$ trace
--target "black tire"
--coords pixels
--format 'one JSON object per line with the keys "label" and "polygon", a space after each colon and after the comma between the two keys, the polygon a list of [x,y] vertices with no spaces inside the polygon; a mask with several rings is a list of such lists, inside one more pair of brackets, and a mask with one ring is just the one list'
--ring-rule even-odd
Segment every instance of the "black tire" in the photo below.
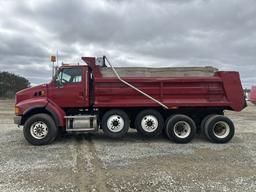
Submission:
{"label": "black tire", "polygon": [[[24,125],[23,132],[24,136],[29,143],[33,145],[45,145],[50,143],[54,141],[58,134],[58,128],[57,128],[55,123],[52,118],[48,114],[40,113],[41,114],[36,114],[27,119]],[[37,131],[32,131],[36,129],[40,131],[40,128],[42,131],[42,127],[46,127],[45,126],[47,127],[47,132],[44,137],[41,138],[37,137],[35,132],[39,132]],[[36,127],[37,125],[37,129]]]}
{"label": "black tire", "polygon": [[[115,110],[110,110],[108,111],[103,115],[101,123],[103,131],[108,137],[115,138],[120,138],[124,136],[128,131],[129,127],[130,124],[128,115],[122,110],[114,109]],[[111,127],[108,126],[108,121],[113,123],[111,124],[113,126]],[[113,118],[113,121],[111,121],[110,117],[111,118]]]}
{"label": "black tire", "polygon": [[214,115],[207,120],[205,124],[205,132],[207,132],[208,138],[211,141],[215,143],[225,143],[231,140],[233,137],[235,133],[235,128],[233,122],[228,118],[222,115]]}
{"label": "black tire", "polygon": [[[177,143],[187,143],[191,141],[194,137],[196,133],[196,126],[194,121],[189,117],[185,115],[179,114],[175,115],[174,115],[168,118],[166,122],[165,132],[167,136],[170,140],[173,140]],[[176,129],[180,128],[177,126],[182,126],[181,129],[183,129],[183,132],[185,132],[185,135],[179,135]],[[182,127],[185,125],[187,127]],[[189,133],[186,133],[187,132]]]}
{"label": "black tire", "polygon": [[[135,127],[139,133],[145,136],[150,137],[159,136],[157,135],[161,134],[164,127],[164,120],[162,116],[159,112],[155,110],[148,109],[142,111],[136,116],[135,123]],[[155,124],[157,124],[157,127],[154,127]],[[146,125],[149,124],[151,125]],[[149,130],[152,129],[154,130]]]}
{"label": "black tire", "polygon": [[207,130],[205,127],[205,124],[207,120],[213,116],[217,115],[215,114],[208,114],[210,115],[206,115],[203,119],[200,125],[200,130],[202,134],[203,132],[203,134],[206,138],[210,140]]}

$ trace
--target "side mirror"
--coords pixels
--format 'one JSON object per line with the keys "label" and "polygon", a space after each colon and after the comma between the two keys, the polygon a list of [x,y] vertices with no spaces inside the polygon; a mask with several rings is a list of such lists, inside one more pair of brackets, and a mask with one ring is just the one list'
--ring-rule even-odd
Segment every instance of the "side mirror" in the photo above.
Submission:
{"label": "side mirror", "polygon": [[64,86],[63,85],[61,81],[62,80],[56,79],[55,82],[56,87],[60,88],[60,87]]}

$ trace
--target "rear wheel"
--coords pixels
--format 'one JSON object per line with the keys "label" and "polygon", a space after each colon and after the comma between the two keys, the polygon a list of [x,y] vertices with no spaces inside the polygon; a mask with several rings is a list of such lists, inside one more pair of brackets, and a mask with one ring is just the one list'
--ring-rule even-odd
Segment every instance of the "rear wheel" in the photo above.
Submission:
{"label": "rear wheel", "polygon": [[205,116],[202,121],[200,125],[200,130],[202,134],[203,132],[203,134],[206,138],[210,140],[207,130],[205,127],[205,124],[207,120],[213,116],[215,116],[215,114],[210,114],[206,116]]}
{"label": "rear wheel", "polygon": [[110,137],[113,138],[118,138],[122,137],[128,132],[129,126],[129,118],[127,114],[122,110],[109,110],[103,115],[102,122],[102,128],[105,134]]}
{"label": "rear wheel", "polygon": [[179,115],[174,115],[169,118],[166,122],[165,132],[169,139],[173,140],[178,143],[187,143],[191,141],[194,137],[196,132],[196,126],[193,120],[189,117],[185,115],[177,114]]}
{"label": "rear wheel", "polygon": [[234,125],[232,121],[228,118],[224,116],[220,115],[214,115],[207,120],[205,124],[205,133],[206,131],[208,136],[207,138],[211,141],[217,143],[225,143],[229,141],[233,138],[235,131]]}
{"label": "rear wheel", "polygon": [[58,133],[58,130],[52,118],[47,114],[42,113],[40,114],[36,114],[32,116],[25,122],[23,130],[24,136],[28,142],[34,145],[43,145],[51,143],[56,137]]}
{"label": "rear wheel", "polygon": [[164,122],[163,118],[159,112],[155,110],[142,110],[136,117],[135,122],[135,126],[138,132],[142,134],[143,135],[150,137],[156,136],[160,134],[161,134],[162,131],[164,127]]}

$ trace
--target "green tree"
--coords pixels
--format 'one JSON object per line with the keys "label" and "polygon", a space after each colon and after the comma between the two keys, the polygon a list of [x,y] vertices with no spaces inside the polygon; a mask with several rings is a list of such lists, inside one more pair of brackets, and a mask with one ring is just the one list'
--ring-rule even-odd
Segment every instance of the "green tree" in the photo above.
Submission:
{"label": "green tree", "polygon": [[16,92],[17,92],[25,88],[30,87],[30,83],[26,78],[7,72],[0,72],[0,98],[14,98]]}

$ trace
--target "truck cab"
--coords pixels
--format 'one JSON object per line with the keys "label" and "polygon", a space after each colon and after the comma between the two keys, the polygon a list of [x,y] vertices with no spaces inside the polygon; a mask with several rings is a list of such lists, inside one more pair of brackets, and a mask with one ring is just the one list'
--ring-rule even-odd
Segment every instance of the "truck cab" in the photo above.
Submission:
{"label": "truck cab", "polygon": [[[92,99],[93,91],[90,87],[90,81],[92,81],[93,76],[88,66],[89,65],[80,65],[64,64],[57,69],[56,72],[52,79],[49,83],[40,85],[22,90],[16,93],[15,115],[14,122],[20,126],[26,127],[30,122],[30,118],[35,116],[36,119],[44,119],[47,123],[40,122],[34,125],[34,131],[24,132],[26,139],[35,145],[39,145],[42,143],[47,143],[51,141],[45,137],[49,130],[45,127],[55,127],[52,134],[56,134],[61,129],[70,128],[70,131],[75,131],[78,127],[80,132],[85,131],[96,130],[96,120],[94,115],[90,115],[91,111]],[[81,129],[81,122],[85,126],[90,126],[85,129]],[[34,137],[36,139],[33,143]]]}
{"label": "truck cab", "polygon": [[84,108],[89,107],[89,85],[90,77],[88,73],[88,66],[84,65],[65,65],[61,67],[60,67],[57,72],[52,81],[49,83],[48,88],[48,99],[52,100],[55,103],[60,107],[63,108]]}

